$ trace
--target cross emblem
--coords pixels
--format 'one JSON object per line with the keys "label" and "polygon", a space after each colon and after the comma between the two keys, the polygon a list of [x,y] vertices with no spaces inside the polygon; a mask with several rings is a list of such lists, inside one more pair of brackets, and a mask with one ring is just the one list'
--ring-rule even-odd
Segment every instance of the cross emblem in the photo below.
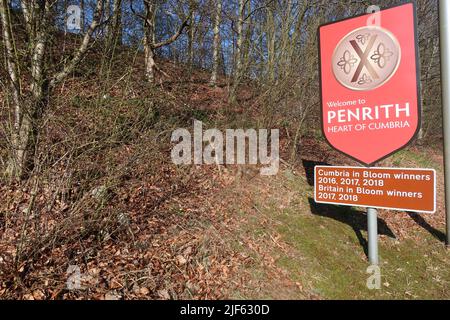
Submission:
{"label": "cross emblem", "polygon": [[355,40],[351,40],[350,43],[358,55],[360,59],[360,62],[357,68],[351,81],[352,82],[357,82],[359,78],[364,67],[367,69],[371,76],[375,79],[379,79],[379,77],[377,73],[373,67],[368,59],[371,51],[374,45],[377,38],[377,35],[375,35],[371,36],[371,37],[367,47],[364,53]]}
{"label": "cross emblem", "polygon": [[332,59],[333,70],[336,80],[349,89],[360,91],[372,90],[379,87],[388,81],[396,71],[399,66],[401,58],[401,50],[398,41],[392,33],[382,28],[362,27],[355,30],[340,40],[335,49]]}

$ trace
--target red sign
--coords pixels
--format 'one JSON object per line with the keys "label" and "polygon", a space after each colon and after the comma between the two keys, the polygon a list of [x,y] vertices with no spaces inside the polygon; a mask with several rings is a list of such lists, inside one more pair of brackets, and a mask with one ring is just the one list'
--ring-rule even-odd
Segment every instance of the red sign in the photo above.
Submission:
{"label": "red sign", "polygon": [[322,128],[324,135],[331,146],[365,165],[371,165],[406,146],[418,133],[420,124],[419,83],[419,71],[417,46],[415,4],[409,3],[377,12],[375,18],[369,14],[323,25],[319,28],[322,123]]}

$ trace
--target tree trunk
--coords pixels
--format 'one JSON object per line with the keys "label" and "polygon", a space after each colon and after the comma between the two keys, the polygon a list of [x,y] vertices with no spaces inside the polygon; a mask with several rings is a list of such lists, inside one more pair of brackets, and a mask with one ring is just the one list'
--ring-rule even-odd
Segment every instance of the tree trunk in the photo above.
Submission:
{"label": "tree trunk", "polygon": [[151,43],[148,39],[148,35],[144,36],[144,49],[145,69],[145,76],[148,82],[153,84],[154,82],[155,74],[154,76],[155,70],[154,72],[155,68],[156,65],[154,59],[154,52],[152,46],[151,48]]}
{"label": "tree trunk", "polygon": [[211,86],[216,86],[217,84],[217,76],[219,64],[220,37],[221,12],[222,10],[222,0],[217,0],[216,9],[216,11],[214,23],[214,29],[213,52],[213,62],[210,83]]}
{"label": "tree trunk", "polygon": [[289,77],[289,73],[291,69],[290,63],[289,48],[295,45],[291,42],[291,38],[290,36],[292,29],[294,25],[294,20],[293,22],[294,16],[292,10],[293,7],[292,0],[287,0],[287,2],[284,6],[286,9],[283,19],[282,29],[280,57],[281,66],[280,75],[284,79]]}
{"label": "tree trunk", "polygon": [[113,12],[110,23],[111,27],[110,38],[110,42],[113,43],[121,45],[122,43],[122,36],[123,38],[122,31],[122,0],[113,0]]}
{"label": "tree trunk", "polygon": [[105,0],[105,7],[104,12],[103,21],[108,21],[108,23],[105,23],[102,32],[103,30],[103,37],[108,38],[110,34],[112,28],[110,27],[111,9],[111,0]]}
{"label": "tree trunk", "polygon": [[153,44],[155,40],[155,16],[156,6],[153,1],[149,0],[144,0],[145,10],[144,33],[143,44],[144,48],[145,70],[145,76],[147,81],[152,84],[154,83],[155,74],[155,68],[154,53]]}
{"label": "tree trunk", "polygon": [[245,1],[243,0],[239,0],[239,11],[237,29],[237,37],[236,58],[236,67],[235,78],[239,78],[242,67],[242,52],[244,37],[243,29],[244,27],[244,15],[245,7],[244,9]]}
{"label": "tree trunk", "polygon": [[156,5],[154,1],[150,0],[144,0],[145,16],[140,16],[144,21],[144,35],[143,40],[144,52],[145,74],[146,79],[149,83],[153,84],[155,79],[155,72],[158,68],[155,62],[155,49],[163,47],[169,45],[178,39],[187,25],[191,15],[189,14],[187,18],[183,21],[179,28],[177,32],[175,33],[169,38],[158,43],[156,43],[155,31],[156,9]]}
{"label": "tree trunk", "polygon": [[80,0],[80,5],[81,15],[80,19],[81,21],[81,33],[84,33],[85,31],[85,4],[84,0]]}
{"label": "tree trunk", "polygon": [[244,38],[244,31],[243,33],[244,25],[245,4],[245,0],[239,0],[238,14],[237,33],[237,38],[235,58],[235,66],[233,80],[229,95],[229,103],[234,104],[236,101],[236,92],[241,80],[242,72],[242,53]]}
{"label": "tree trunk", "polygon": [[191,22],[189,27],[188,40],[188,67],[189,73],[191,76],[194,65],[194,51],[195,31],[195,13],[194,9],[195,5],[193,1],[191,0],[189,4],[190,8],[190,20]]}
{"label": "tree trunk", "polygon": [[273,10],[269,10],[267,20],[267,47],[267,53],[268,57],[267,62],[267,72],[266,70],[269,85],[273,84],[275,80],[275,48],[276,32],[273,14]]}
{"label": "tree trunk", "polygon": [[19,61],[15,52],[9,6],[7,0],[0,0],[0,15],[3,33],[3,41],[6,51],[6,62],[9,75],[8,80],[14,116],[14,123],[10,135],[10,155],[6,172],[11,178],[18,179],[25,177],[33,168],[40,123],[46,107],[51,88],[70,74],[81,59],[86,51],[92,35],[100,23],[103,1],[98,1],[93,21],[80,46],[69,63],[62,71],[49,78],[46,72],[45,63],[47,48],[47,42],[50,28],[49,24],[52,5],[46,1],[33,2],[21,1],[21,5],[27,33],[28,43],[29,68],[23,68],[30,71],[28,77],[31,81],[28,92],[23,95],[20,83],[21,76],[18,72]]}
{"label": "tree trunk", "polygon": [[[19,90],[20,82],[17,72],[17,66],[18,62],[14,52],[12,39],[10,14],[8,5],[6,0],[2,0],[1,5],[0,12],[4,37],[4,43],[7,53],[6,59],[10,76],[10,83],[14,112],[14,127],[11,136],[11,151],[6,172],[12,178],[22,178],[24,174],[32,169],[34,164],[34,157],[38,124],[42,111],[46,104],[44,98],[46,91],[46,85],[44,71],[44,56],[46,51],[47,37],[48,32],[47,27],[47,20],[49,17],[50,6],[44,2],[36,3],[32,9],[25,6],[24,14],[28,30],[33,32],[29,36],[31,61],[30,65],[31,73],[31,83],[30,87],[31,95],[27,100],[21,99]],[[30,9],[33,10],[34,17],[30,15]],[[33,23],[33,29],[29,26]],[[32,19],[35,19],[34,24]]]}

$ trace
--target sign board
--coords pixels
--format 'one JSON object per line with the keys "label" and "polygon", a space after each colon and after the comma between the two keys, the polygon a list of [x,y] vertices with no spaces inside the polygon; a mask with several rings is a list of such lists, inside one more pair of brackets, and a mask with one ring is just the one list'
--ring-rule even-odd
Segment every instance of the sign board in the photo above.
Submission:
{"label": "sign board", "polygon": [[436,210],[436,175],[435,170],[431,169],[375,168],[353,167],[319,166],[315,166],[314,185],[315,191],[314,195],[316,203],[323,203],[399,210],[434,213]]}
{"label": "sign board", "polygon": [[351,18],[323,25],[319,27],[322,127],[324,135],[331,146],[365,165],[369,166],[406,146],[419,132],[420,121],[419,76],[418,49],[417,45],[415,3],[408,3],[378,12],[375,20],[371,14]]}

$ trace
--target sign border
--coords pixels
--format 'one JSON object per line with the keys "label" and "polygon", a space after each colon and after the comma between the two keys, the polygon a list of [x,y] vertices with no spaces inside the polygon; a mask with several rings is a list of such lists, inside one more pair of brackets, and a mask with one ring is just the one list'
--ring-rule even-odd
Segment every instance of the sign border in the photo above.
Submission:
{"label": "sign border", "polygon": [[[329,166],[319,165],[314,167],[314,201],[317,203],[337,205],[352,207],[356,207],[373,208],[391,210],[396,210],[408,212],[412,212],[432,214],[436,213],[437,208],[437,174],[435,169],[431,168],[432,169],[422,168],[408,168],[386,167],[367,167],[345,166]],[[425,211],[413,210],[404,208],[384,207],[368,205],[344,204],[332,202],[317,201],[316,196],[316,179],[317,175],[316,172],[317,168],[333,168],[356,169],[380,169],[391,170],[395,169],[402,170],[432,171],[434,175],[434,186],[433,190],[434,198],[434,202],[433,211]]]}
{"label": "sign border", "polygon": [[320,102],[320,115],[322,135],[329,146],[333,149],[368,168],[372,167],[377,163],[389,157],[408,146],[416,139],[421,129],[422,125],[421,85],[421,81],[420,74],[421,68],[419,51],[418,30],[417,7],[416,0],[410,0],[402,4],[384,7],[380,12],[394,8],[412,4],[413,6],[415,48],[417,93],[418,119],[418,124],[415,132],[408,142],[407,142],[402,146],[386,155],[370,163],[367,163],[352,156],[332,145],[325,134],[323,114],[323,104],[322,71],[321,43],[320,32],[322,27],[330,25],[352,19],[364,16],[369,16],[370,14],[365,13],[322,24],[317,28],[318,48],[319,74]]}

